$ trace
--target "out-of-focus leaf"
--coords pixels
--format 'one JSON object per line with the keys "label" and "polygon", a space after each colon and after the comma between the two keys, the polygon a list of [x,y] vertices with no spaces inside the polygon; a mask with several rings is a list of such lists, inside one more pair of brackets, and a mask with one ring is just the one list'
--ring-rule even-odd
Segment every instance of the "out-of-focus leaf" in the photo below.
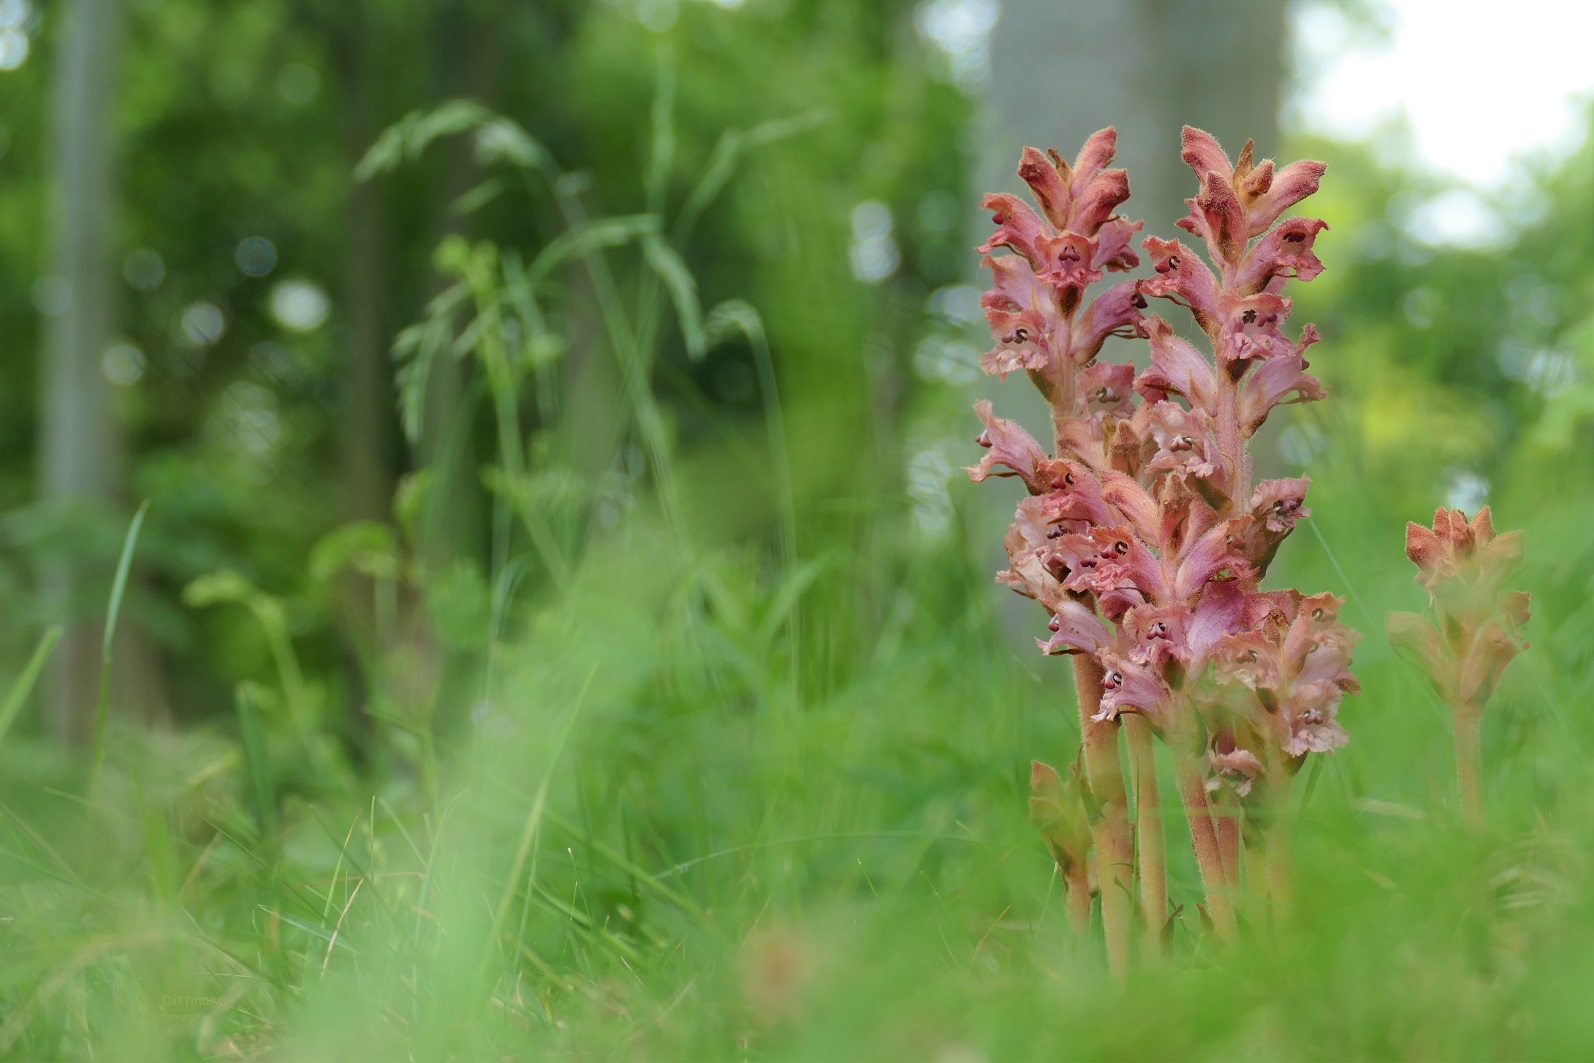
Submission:
{"label": "out-of-focus leaf", "polygon": [[581,257],[602,249],[627,243],[645,234],[658,232],[659,226],[658,217],[649,213],[592,220],[566,230],[553,239],[526,268],[526,279],[534,285],[540,283],[556,268],[568,259]]}
{"label": "out-of-focus leaf", "polygon": [[345,524],[331,531],[317,543],[310,556],[310,573],[313,580],[324,583],[346,568],[377,578],[394,579],[398,574],[397,547],[391,526],[377,521],[362,521]]}
{"label": "out-of-focus leaf", "polygon": [[665,283],[675,307],[680,328],[689,356],[694,360],[701,359],[706,349],[701,310],[697,292],[696,282],[680,256],[660,235],[650,233],[644,235],[641,240],[645,258],[650,266]]}
{"label": "out-of-focus leaf", "polygon": [[490,621],[490,592],[480,569],[471,561],[461,559],[432,577],[426,588],[426,606],[435,632],[444,643],[454,649],[467,652],[478,652],[483,648]]}

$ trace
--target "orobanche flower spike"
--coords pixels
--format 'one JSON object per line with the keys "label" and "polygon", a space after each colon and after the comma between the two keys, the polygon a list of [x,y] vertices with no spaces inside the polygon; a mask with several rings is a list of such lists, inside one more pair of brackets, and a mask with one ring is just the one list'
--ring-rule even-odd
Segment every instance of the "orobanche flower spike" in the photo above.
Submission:
{"label": "orobanche flower spike", "polygon": [[1458,780],[1464,818],[1471,827],[1483,826],[1479,737],[1482,714],[1505,668],[1527,645],[1519,633],[1530,617],[1527,593],[1502,589],[1505,582],[1522,557],[1522,532],[1495,533],[1489,508],[1485,506],[1469,521],[1461,510],[1436,509],[1431,527],[1407,523],[1406,555],[1418,568],[1417,582],[1430,594],[1431,617],[1405,612],[1389,613],[1387,634],[1393,644],[1411,651],[1453,713]]}
{"label": "orobanche flower spike", "polygon": [[[1249,142],[1233,163],[1209,134],[1186,127],[1182,154],[1200,182],[1181,227],[1200,240],[1210,264],[1183,242],[1150,236],[1141,243],[1154,273],[1146,279],[1103,282],[1140,264],[1131,244],[1142,225],[1114,213],[1130,196],[1125,171],[1109,169],[1117,134],[1109,128],[1092,135],[1073,164],[1028,147],[1018,168],[1041,213],[1008,194],[985,197],[998,229],[981,250],[995,282],[982,298],[996,345],[981,361],[990,375],[1026,372],[1052,408],[1050,450],[982,401],[976,405],[986,454],[970,476],[1017,476],[1028,489],[1005,539],[1010,565],[997,579],[1040,603],[1051,617],[1044,652],[1072,656],[1082,732],[1083,800],[1064,802],[1062,777],[1042,764],[1033,769],[1033,805],[1070,891],[1097,887],[1111,969],[1125,971],[1140,924],[1147,949],[1157,949],[1169,916],[1154,740],[1169,744],[1206,892],[1204,910],[1220,938],[1235,935],[1237,902],[1246,892],[1273,906],[1289,897],[1281,833],[1290,782],[1307,756],[1331,752],[1347,741],[1336,715],[1342,696],[1358,688],[1347,668],[1357,634],[1337,622],[1340,598],[1260,588],[1260,580],[1296,522],[1307,517],[1307,479],[1254,481],[1247,443],[1277,405],[1323,398],[1304,353],[1319,337],[1312,325],[1288,336],[1288,280],[1310,280],[1324,268],[1312,250],[1323,221],[1279,216],[1316,190],[1323,164],[1254,162]],[[1150,346],[1148,370],[1098,359],[1110,336],[1139,338]],[[1203,351],[1149,309],[1149,299],[1162,299],[1189,315],[1208,348]],[[1117,747],[1126,733],[1135,792],[1134,829]],[[1059,825],[1076,821],[1087,811],[1088,837]],[[1083,842],[1094,852],[1094,880],[1084,869]]]}

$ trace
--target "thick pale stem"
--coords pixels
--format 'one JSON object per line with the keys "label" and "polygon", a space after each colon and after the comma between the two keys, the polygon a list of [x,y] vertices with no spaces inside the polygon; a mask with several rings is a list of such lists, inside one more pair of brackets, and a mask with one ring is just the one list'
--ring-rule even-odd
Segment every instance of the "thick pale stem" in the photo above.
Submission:
{"label": "thick pale stem", "polygon": [[1133,840],[1128,818],[1127,795],[1119,759],[1118,722],[1091,719],[1099,709],[1103,676],[1101,666],[1087,654],[1073,654],[1085,765],[1091,793],[1100,805],[1100,817],[1093,826],[1093,839],[1098,869],[1102,914],[1109,969],[1116,978],[1127,975],[1133,931]]}
{"label": "thick pale stem", "polygon": [[1482,707],[1462,705],[1456,707],[1454,713],[1454,727],[1457,773],[1463,817],[1468,829],[1481,830],[1484,825],[1484,818],[1481,785],[1481,763],[1480,736]]}
{"label": "thick pale stem", "polygon": [[1225,879],[1231,890],[1237,890],[1240,883],[1240,868],[1241,834],[1239,826],[1238,811],[1232,804],[1215,802],[1213,810],[1216,824],[1220,855]]}
{"label": "thick pale stem", "polygon": [[1274,778],[1264,783],[1266,787],[1248,814],[1258,816],[1259,822],[1247,821],[1245,852],[1249,894],[1258,902],[1264,922],[1271,923],[1282,917],[1291,901],[1289,841],[1290,778],[1279,771]]}
{"label": "thick pale stem", "polygon": [[1168,913],[1164,833],[1155,761],[1154,736],[1149,722],[1140,716],[1127,715],[1124,720],[1136,788],[1136,837],[1141,905],[1148,930],[1148,941],[1153,952],[1160,950],[1161,934]]}
{"label": "thick pale stem", "polygon": [[1090,927],[1092,900],[1086,868],[1082,865],[1077,870],[1070,871],[1065,877],[1066,901],[1071,925],[1080,940],[1085,940],[1088,936]]}
{"label": "thick pale stem", "polygon": [[1235,922],[1228,882],[1224,873],[1217,832],[1203,774],[1196,759],[1182,754],[1177,760],[1177,772],[1195,853],[1206,892],[1207,910],[1221,939],[1232,940],[1235,935]]}
{"label": "thick pale stem", "polygon": [[1287,842],[1287,833],[1280,822],[1270,826],[1266,846],[1269,852],[1270,881],[1269,886],[1272,904],[1280,917],[1292,901],[1290,866]]}
{"label": "thick pale stem", "polygon": [[1248,906],[1254,907],[1258,914],[1256,918],[1264,924],[1272,920],[1272,852],[1265,842],[1259,843],[1254,837],[1247,840],[1246,849],[1246,861]]}
{"label": "thick pale stem", "polygon": [[[1238,411],[1238,384],[1221,367],[1222,356],[1218,356],[1219,376],[1218,399],[1214,427],[1220,451],[1232,472],[1233,481],[1228,493],[1236,507],[1242,510],[1248,505],[1251,491],[1251,459],[1245,447]],[[1218,350],[1214,340],[1214,352]]]}

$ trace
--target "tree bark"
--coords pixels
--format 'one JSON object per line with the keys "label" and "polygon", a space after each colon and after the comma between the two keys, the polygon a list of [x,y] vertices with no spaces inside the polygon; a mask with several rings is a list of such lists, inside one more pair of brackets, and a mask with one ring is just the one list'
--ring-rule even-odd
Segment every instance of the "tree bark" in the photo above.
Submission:
{"label": "tree bark", "polygon": [[1145,218],[1147,233],[1169,234],[1185,211],[1183,200],[1197,192],[1196,178],[1179,158],[1179,131],[1187,123],[1212,132],[1233,155],[1248,137],[1256,140],[1259,160],[1277,148],[1287,4],[1239,0],[1130,0],[1116,4],[1091,0],[1005,0],[992,40],[991,110],[981,189],[1013,190],[1018,183],[1014,173],[1022,146],[1055,147],[1070,160],[1088,135],[1110,124],[1119,131],[1117,164],[1130,170],[1134,195],[1122,209],[1130,218]]}
{"label": "tree bark", "polygon": [[[111,235],[114,191],[114,151],[112,112],[123,19],[122,0],[68,0],[57,7],[63,17],[55,54],[51,175],[55,193],[47,278],[51,299],[45,306],[40,399],[39,486],[42,501],[63,519],[108,514],[123,478],[120,457],[122,439],[101,361],[111,335],[114,297]],[[50,730],[59,739],[81,746],[91,737],[100,676],[100,624],[92,619],[94,579],[84,558],[54,556],[41,566],[41,591],[51,618],[69,625],[46,674],[45,701]]]}
{"label": "tree bark", "polygon": [[[384,221],[383,186],[380,181],[350,182],[346,206],[342,277],[343,343],[345,355],[344,415],[339,426],[340,480],[343,486],[344,517],[353,520],[387,520],[396,476],[395,458],[398,429],[387,332],[383,320],[381,297],[387,290],[388,235]],[[350,0],[334,54],[343,96],[346,157],[351,171],[384,127],[379,100],[380,72],[376,62],[374,32],[366,0]]]}

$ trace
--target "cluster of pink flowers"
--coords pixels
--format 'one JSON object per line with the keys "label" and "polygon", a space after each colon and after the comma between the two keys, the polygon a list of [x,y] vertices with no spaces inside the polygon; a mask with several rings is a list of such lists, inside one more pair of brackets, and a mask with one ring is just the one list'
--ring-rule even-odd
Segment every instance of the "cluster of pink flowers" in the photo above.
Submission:
{"label": "cluster of pink flowers", "polygon": [[[1324,388],[1307,370],[1306,349],[1319,338],[1311,324],[1289,336],[1287,281],[1313,279],[1323,268],[1312,247],[1324,221],[1280,216],[1317,189],[1323,164],[1254,162],[1250,142],[1232,163],[1211,135],[1186,127],[1182,154],[1201,184],[1180,227],[1201,240],[1210,264],[1183,242],[1151,236],[1142,241],[1153,275],[1119,281],[1086,296],[1109,274],[1133,270],[1141,262],[1131,244],[1142,225],[1114,213],[1130,194],[1125,171],[1109,169],[1117,137],[1110,127],[1090,137],[1074,164],[1027,147],[1018,172],[1033,191],[1039,215],[1010,194],[985,197],[998,229],[980,250],[995,282],[982,299],[996,345],[981,361],[988,374],[1026,372],[1051,406],[1052,449],[979,402],[985,456],[970,476],[1017,476],[1028,489],[1005,539],[1011,565],[997,579],[1042,604],[1051,617],[1044,652],[1083,656],[1099,667],[1076,667],[1085,724],[1104,725],[1133,713],[1176,753],[1188,812],[1222,820],[1255,802],[1277,799],[1307,754],[1332,752],[1348,738],[1335,717],[1343,695],[1358,690],[1348,667],[1357,634],[1337,621],[1341,599],[1259,585],[1280,545],[1307,512],[1305,478],[1254,481],[1247,443],[1277,405],[1323,398]],[[1149,369],[1098,358],[1109,336],[1138,337],[1149,344]],[[1209,894],[1238,889],[1233,853],[1216,852],[1202,860]],[[1210,350],[1204,353],[1149,308],[1149,299],[1163,299],[1187,313]],[[1230,793],[1206,808],[1184,783],[1197,774],[1200,788]]]}

